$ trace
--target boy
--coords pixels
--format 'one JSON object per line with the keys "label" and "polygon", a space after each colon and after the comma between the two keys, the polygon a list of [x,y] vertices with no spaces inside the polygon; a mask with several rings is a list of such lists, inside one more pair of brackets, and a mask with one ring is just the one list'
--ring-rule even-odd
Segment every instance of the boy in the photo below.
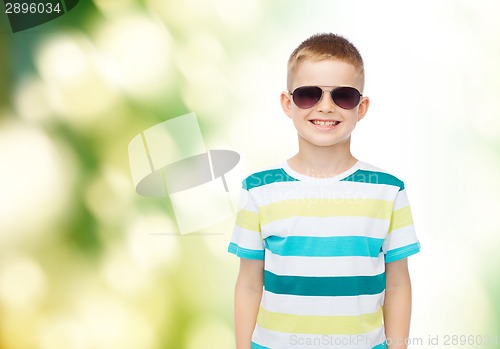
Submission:
{"label": "boy", "polygon": [[356,159],[350,152],[350,136],[358,121],[366,115],[369,105],[369,98],[362,95],[364,80],[363,61],[357,49],[343,37],[332,34],[319,34],[307,39],[292,54],[288,62],[287,91],[281,93],[281,108],[293,122],[298,134],[299,152],[280,166],[252,174],[244,180],[240,207],[228,251],[240,257],[240,269],[235,288],[235,328],[237,349],[328,348],[371,349],[392,348],[406,348],[405,341],[408,337],[411,311],[411,287],[406,258],[421,249],[413,227],[411,212],[403,182],[382,170]]}

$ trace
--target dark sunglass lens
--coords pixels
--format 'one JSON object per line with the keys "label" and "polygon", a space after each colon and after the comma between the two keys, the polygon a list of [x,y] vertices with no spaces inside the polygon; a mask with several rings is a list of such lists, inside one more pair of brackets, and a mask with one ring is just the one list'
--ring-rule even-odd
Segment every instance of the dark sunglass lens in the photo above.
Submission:
{"label": "dark sunglass lens", "polygon": [[358,90],[354,88],[350,87],[340,87],[332,90],[332,98],[335,103],[339,106],[344,109],[351,109],[355,108],[358,104],[360,100],[361,96]]}
{"label": "dark sunglass lens", "polygon": [[307,86],[303,87],[298,87],[293,93],[293,100],[296,105],[300,108],[305,109],[309,108],[315,105],[321,98],[323,93],[321,88],[313,86]]}

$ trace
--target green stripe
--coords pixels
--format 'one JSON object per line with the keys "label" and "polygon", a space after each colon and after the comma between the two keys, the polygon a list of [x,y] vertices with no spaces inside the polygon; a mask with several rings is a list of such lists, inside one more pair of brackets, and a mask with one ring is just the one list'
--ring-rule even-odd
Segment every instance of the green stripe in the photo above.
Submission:
{"label": "green stripe", "polygon": [[300,315],[272,312],[260,306],[257,322],[260,326],[269,330],[273,331],[289,333],[300,333],[328,335],[344,335],[363,334],[382,327],[383,315],[382,307],[373,313],[345,316]]}
{"label": "green stripe", "polygon": [[300,216],[321,217],[350,216],[358,216],[390,220],[393,206],[393,201],[367,198],[363,199],[318,198],[300,198],[296,199],[283,200],[266,205],[260,207],[261,226],[277,220]]}
{"label": "green stripe", "polygon": [[328,277],[289,276],[280,276],[266,270],[264,272],[264,287],[266,291],[278,294],[284,294],[302,296],[353,296],[378,294],[384,291],[386,283],[385,277],[385,273],[372,276],[350,276]]}
{"label": "green stripe", "polygon": [[387,173],[374,171],[362,170],[357,170],[356,172],[341,180],[342,181],[347,181],[367,183],[374,184],[381,184],[390,185],[398,187],[400,191],[404,190],[404,182],[393,176]]}
{"label": "green stripe", "polygon": [[298,181],[298,180],[288,175],[284,170],[280,168],[281,169],[273,169],[259,172],[251,175],[245,179],[242,183],[243,189],[249,190],[251,189],[269,184],[280,182]]}
{"label": "green stripe", "polygon": [[381,251],[384,239],[366,237],[364,236],[344,236],[322,237],[300,236],[289,236],[285,237],[275,236],[271,236],[265,239],[266,248],[274,254],[285,256],[331,257],[340,256],[351,256],[374,257],[378,257]]}

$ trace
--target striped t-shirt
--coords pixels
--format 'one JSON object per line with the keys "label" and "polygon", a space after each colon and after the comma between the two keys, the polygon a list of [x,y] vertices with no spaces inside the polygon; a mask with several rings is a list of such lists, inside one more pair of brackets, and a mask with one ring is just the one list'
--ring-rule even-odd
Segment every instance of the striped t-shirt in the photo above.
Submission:
{"label": "striped t-shirt", "polygon": [[403,181],[369,164],[359,161],[352,168],[335,177],[319,178],[296,173],[287,164],[252,174],[244,180],[237,218],[228,251],[242,258],[264,260],[264,289],[256,325],[252,338],[252,349],[317,348],[375,349],[387,348],[383,325],[383,306],[386,282],[385,277],[385,264],[405,258],[418,252],[420,248],[414,229],[410,208]]}

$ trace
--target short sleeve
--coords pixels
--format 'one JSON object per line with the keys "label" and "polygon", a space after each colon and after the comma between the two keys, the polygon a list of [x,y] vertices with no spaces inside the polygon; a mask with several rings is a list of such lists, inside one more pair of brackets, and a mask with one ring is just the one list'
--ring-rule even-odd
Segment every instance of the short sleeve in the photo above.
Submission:
{"label": "short sleeve", "polygon": [[250,192],[244,187],[241,191],[238,210],[234,227],[228,249],[228,252],[232,253],[241,258],[259,260],[264,260],[264,244],[260,228],[260,223],[258,211],[258,208]]}
{"label": "short sleeve", "polygon": [[417,238],[412,217],[411,210],[405,189],[403,189],[398,192],[394,202],[388,234],[383,244],[382,249],[385,256],[385,262],[388,263],[403,259],[420,251],[420,244]]}

